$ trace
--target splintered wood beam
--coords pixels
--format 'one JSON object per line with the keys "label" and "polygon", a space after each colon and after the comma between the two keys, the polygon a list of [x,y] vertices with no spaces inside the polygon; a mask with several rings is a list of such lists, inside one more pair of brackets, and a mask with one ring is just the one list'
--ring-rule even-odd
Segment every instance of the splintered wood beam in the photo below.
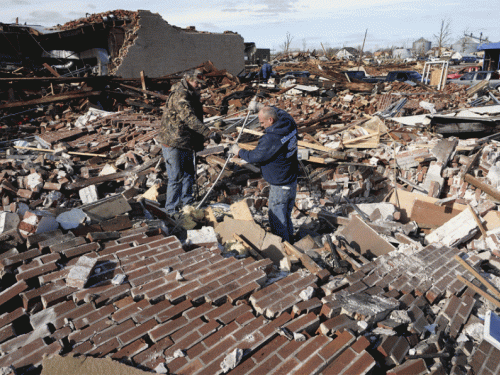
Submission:
{"label": "splintered wood beam", "polygon": [[168,95],[165,95],[151,91],[150,90],[142,89],[132,86],[124,84],[120,84],[120,86],[121,86],[128,89],[146,94],[159,98],[166,101],[168,99]]}
{"label": "splintered wood beam", "polygon": [[18,107],[33,106],[41,104],[46,104],[50,103],[63,101],[83,98],[93,96],[97,96],[101,94],[101,91],[90,91],[84,92],[78,91],[80,92],[58,94],[51,96],[44,97],[25,101],[21,101],[0,105],[0,109],[16,108]]}

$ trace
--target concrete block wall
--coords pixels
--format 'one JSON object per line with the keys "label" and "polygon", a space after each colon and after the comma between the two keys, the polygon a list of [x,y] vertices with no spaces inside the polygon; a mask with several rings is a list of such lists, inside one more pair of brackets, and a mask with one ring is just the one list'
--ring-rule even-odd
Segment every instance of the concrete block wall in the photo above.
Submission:
{"label": "concrete block wall", "polygon": [[142,69],[147,77],[159,77],[185,70],[187,68],[194,67],[208,60],[212,61],[217,69],[225,69],[232,74],[237,74],[244,69],[244,39],[238,34],[222,34],[187,32],[168,24],[159,14],[154,14],[148,11],[140,10],[139,14],[140,18],[139,23],[140,27],[137,38],[129,49],[122,63],[116,71],[116,75],[126,78],[138,78]]}

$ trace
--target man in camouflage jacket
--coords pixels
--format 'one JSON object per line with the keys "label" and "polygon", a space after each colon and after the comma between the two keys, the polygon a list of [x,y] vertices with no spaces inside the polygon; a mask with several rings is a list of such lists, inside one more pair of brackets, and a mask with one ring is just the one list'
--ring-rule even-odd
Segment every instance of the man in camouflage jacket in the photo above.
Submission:
{"label": "man in camouflage jacket", "polygon": [[158,139],[162,146],[163,155],[165,160],[168,179],[167,190],[167,195],[165,207],[169,214],[173,214],[182,206],[193,202],[193,190],[195,171],[194,153],[203,149],[204,141],[209,138],[219,144],[221,136],[203,124],[203,110],[197,90],[204,82],[200,71],[196,71],[192,74],[188,74],[178,83],[172,87],[171,92],[164,109]]}

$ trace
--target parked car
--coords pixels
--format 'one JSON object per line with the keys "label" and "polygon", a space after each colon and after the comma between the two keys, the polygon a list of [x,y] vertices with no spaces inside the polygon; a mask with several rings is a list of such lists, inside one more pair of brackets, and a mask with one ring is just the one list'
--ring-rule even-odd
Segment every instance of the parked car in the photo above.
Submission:
{"label": "parked car", "polygon": [[[388,73],[385,79],[386,82],[396,81],[400,81],[402,82],[406,81],[421,82],[422,78],[421,74],[415,71],[393,71]],[[427,83],[429,82],[425,82],[423,83]]]}
{"label": "parked car", "polygon": [[455,58],[451,58],[453,59],[450,59],[448,63],[450,64],[448,65],[459,65],[460,63],[460,59]]}
{"label": "parked car", "polygon": [[368,83],[376,83],[385,80],[385,78],[383,77],[370,76],[366,76],[365,72],[362,70],[358,71],[347,71],[341,72],[346,74],[351,79],[355,78],[353,79],[361,80]]}
{"label": "parked car", "polygon": [[417,61],[428,61],[428,57],[424,56],[419,56],[418,58],[417,56]]}
{"label": "parked car", "polygon": [[403,63],[415,62],[418,60],[415,58],[411,57],[409,58],[405,58],[403,61]]}
{"label": "parked car", "polygon": [[458,79],[459,78],[466,73],[478,71],[482,68],[479,66],[469,66],[471,67],[466,67],[459,70],[459,71],[448,74],[447,77],[448,80]]}
{"label": "parked car", "polygon": [[493,89],[500,90],[500,77],[498,73],[494,71],[479,71],[475,72],[470,72],[465,74],[458,79],[450,80],[450,82],[455,83],[461,85],[466,85],[471,86],[476,84],[481,81],[485,80],[489,81],[488,86]]}
{"label": "parked car", "polygon": [[463,56],[461,60],[462,63],[475,63],[477,62],[477,58],[474,56]]}

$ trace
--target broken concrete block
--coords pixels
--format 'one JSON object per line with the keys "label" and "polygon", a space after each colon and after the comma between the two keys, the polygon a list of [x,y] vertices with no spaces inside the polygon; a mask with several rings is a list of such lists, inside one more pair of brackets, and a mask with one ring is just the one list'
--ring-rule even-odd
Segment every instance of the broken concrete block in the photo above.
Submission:
{"label": "broken concrete block", "polygon": [[99,174],[99,176],[103,176],[116,173],[117,172],[117,168],[109,164],[106,164]]}
{"label": "broken concrete block", "polygon": [[187,230],[187,239],[190,244],[200,244],[218,242],[217,235],[212,227],[203,227],[198,230]]}
{"label": "broken concrete block", "polygon": [[57,216],[56,221],[60,224],[63,229],[72,229],[76,228],[87,220],[87,216],[84,211],[78,208],[75,208],[71,210],[63,213]]}
{"label": "broken concrete block", "polygon": [[425,237],[426,244],[438,242],[445,246],[451,247],[456,246],[472,238],[477,232],[479,230],[474,217],[470,210],[465,210],[460,213],[432,232]]}
{"label": "broken concrete block", "polygon": [[30,190],[34,192],[40,192],[43,186],[44,182],[44,181],[41,176],[37,173],[32,173],[26,177],[26,187]]}
{"label": "broken concrete block", "polygon": [[0,234],[17,228],[20,222],[20,218],[19,217],[16,213],[4,212],[2,212],[4,211],[0,212]]}
{"label": "broken concrete block", "polygon": [[55,217],[49,216],[45,216],[40,219],[40,220],[37,226],[36,231],[37,234],[42,233],[54,231],[58,229],[59,228],[59,224],[56,219]]}
{"label": "broken concrete block", "polygon": [[363,293],[358,294],[344,295],[339,296],[336,300],[340,305],[342,309],[342,312],[357,320],[363,320],[370,324],[383,320],[389,314],[394,310],[399,308],[399,303],[396,299],[384,297],[380,295],[370,295]]}
{"label": "broken concrete block", "polygon": [[219,223],[219,224],[215,230],[219,235],[223,245],[229,241],[234,241],[233,235],[236,234],[242,236],[256,247],[256,248],[261,249],[266,234],[265,230],[253,221],[236,220],[229,217],[225,215],[223,222]]}
{"label": "broken concrete block", "polygon": [[224,373],[226,373],[231,370],[235,368],[240,362],[243,356],[243,350],[238,348],[235,348],[231,353],[227,355],[221,363],[220,366]]}
{"label": "broken concrete block", "polygon": [[264,240],[260,248],[261,250],[261,255],[272,260],[274,264],[280,266],[281,260],[285,257],[282,242],[282,238],[273,234],[268,232],[265,236]]}
{"label": "broken concrete block", "polygon": [[72,267],[66,279],[67,286],[79,288],[84,288],[85,284],[92,273],[95,267],[97,262],[97,258],[92,258],[85,256],[81,256],[75,266]]}
{"label": "broken concrete block", "polygon": [[117,194],[110,197],[104,198],[97,201],[80,207],[81,210],[91,219],[97,222],[99,222],[116,217],[125,213],[132,210],[131,206],[127,201],[121,194]]}
{"label": "broken concrete block", "polygon": [[371,217],[377,209],[380,213],[380,219],[392,221],[397,210],[395,206],[391,203],[382,202],[382,203],[357,204],[357,207],[364,213],[368,216]]}
{"label": "broken concrete block", "polygon": [[99,200],[97,189],[95,185],[91,185],[89,186],[84,188],[80,190],[79,189],[79,193],[80,199],[81,199],[83,204],[87,204],[95,202]]}
{"label": "broken concrete block", "polygon": [[395,247],[382,237],[374,230],[355,215],[351,219],[350,225],[344,227],[340,234],[344,236],[348,242],[350,246],[363,255],[367,255],[369,254],[377,256],[383,255],[395,250]]}
{"label": "broken concrete block", "polygon": [[230,206],[230,209],[234,219],[239,220],[249,221],[253,221],[253,217],[248,204],[248,201],[249,200],[245,199],[238,202],[234,203]]}

